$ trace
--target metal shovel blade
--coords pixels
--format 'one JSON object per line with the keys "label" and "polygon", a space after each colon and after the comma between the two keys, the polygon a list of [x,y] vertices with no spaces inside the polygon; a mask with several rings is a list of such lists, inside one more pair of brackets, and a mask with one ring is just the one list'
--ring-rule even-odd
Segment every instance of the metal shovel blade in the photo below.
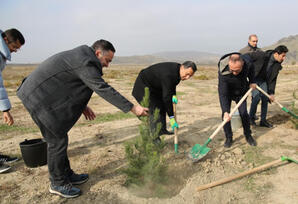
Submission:
{"label": "metal shovel blade", "polygon": [[190,151],[188,155],[189,158],[194,162],[196,162],[203,158],[210,150],[210,148],[209,148],[205,145],[196,144]]}

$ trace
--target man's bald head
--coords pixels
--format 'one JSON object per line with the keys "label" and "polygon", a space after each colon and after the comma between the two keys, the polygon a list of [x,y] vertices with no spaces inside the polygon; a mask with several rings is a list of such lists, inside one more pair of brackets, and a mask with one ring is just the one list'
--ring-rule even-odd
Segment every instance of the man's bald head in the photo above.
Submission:
{"label": "man's bald head", "polygon": [[244,62],[242,58],[241,58],[239,54],[233,54],[229,57],[229,61],[228,63],[229,67],[229,71],[234,75],[238,75],[242,70],[242,69]]}

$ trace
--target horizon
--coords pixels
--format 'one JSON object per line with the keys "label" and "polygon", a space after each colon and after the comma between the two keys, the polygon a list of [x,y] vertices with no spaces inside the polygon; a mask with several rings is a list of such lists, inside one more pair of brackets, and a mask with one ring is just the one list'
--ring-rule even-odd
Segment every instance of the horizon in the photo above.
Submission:
{"label": "horizon", "polygon": [[2,0],[1,11],[3,23],[0,28],[3,31],[10,28],[17,28],[24,35],[26,42],[20,52],[12,54],[12,63],[39,63],[56,53],[74,48],[82,44],[91,45],[95,40],[102,39],[109,40],[116,47],[116,56],[120,57],[150,55],[162,52],[184,52],[189,51],[202,52],[220,55],[229,52],[238,50],[247,45],[248,36],[253,33],[257,34],[259,39],[258,47],[266,47],[272,45],[282,38],[298,34],[298,29],[295,25],[298,17],[296,10],[298,2],[293,0],[286,0],[281,2],[276,0],[271,1],[265,0],[260,2],[255,0],[247,1],[241,1],[231,0],[223,2],[218,0],[207,2],[199,0],[186,0],[182,2],[175,0],[167,0],[161,1],[153,0],[149,2],[137,1],[137,0],[101,2],[94,0],[86,0],[83,5],[80,0],[46,0],[42,1],[34,0],[13,0]]}

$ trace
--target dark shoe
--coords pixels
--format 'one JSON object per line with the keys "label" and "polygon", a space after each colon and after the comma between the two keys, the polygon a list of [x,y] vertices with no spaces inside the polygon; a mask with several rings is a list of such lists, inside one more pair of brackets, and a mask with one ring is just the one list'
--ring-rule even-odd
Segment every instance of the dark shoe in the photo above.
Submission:
{"label": "dark shoe", "polygon": [[260,126],[264,127],[271,128],[274,126],[266,121],[260,121]]}
{"label": "dark shoe", "polygon": [[232,146],[233,140],[232,138],[226,138],[226,140],[224,144],[224,147],[229,148]]}
{"label": "dark shoe", "polygon": [[171,131],[171,132],[167,130],[161,130],[159,134],[160,135],[165,135],[163,134],[168,135],[172,135],[175,133]]}
{"label": "dark shoe", "polygon": [[19,160],[17,157],[12,157],[5,155],[0,155],[0,163],[2,161],[4,163],[12,163]]}
{"label": "dark shoe", "polygon": [[254,119],[252,119],[251,118],[250,123],[252,126],[256,126],[256,123]]}
{"label": "dark shoe", "polygon": [[153,144],[158,145],[162,142],[161,141],[160,137],[158,137],[153,140]]}
{"label": "dark shoe", "polygon": [[254,146],[258,145],[257,144],[256,142],[250,134],[249,136],[245,136],[246,140],[247,141],[249,145]]}
{"label": "dark shoe", "polygon": [[8,171],[11,167],[7,165],[2,162],[0,162],[0,173],[3,173]]}
{"label": "dark shoe", "polygon": [[253,120],[258,120],[259,118],[259,116],[258,118],[255,114],[252,119]]}
{"label": "dark shoe", "polygon": [[66,198],[72,198],[77,197],[81,194],[81,190],[78,188],[72,186],[72,184],[68,184],[61,186],[56,186],[51,184],[49,189],[50,193],[56,194]]}
{"label": "dark shoe", "polygon": [[69,182],[70,180],[71,184],[76,185],[82,184],[86,182],[86,180],[87,182],[89,178],[88,174],[76,174],[74,172],[69,178]]}

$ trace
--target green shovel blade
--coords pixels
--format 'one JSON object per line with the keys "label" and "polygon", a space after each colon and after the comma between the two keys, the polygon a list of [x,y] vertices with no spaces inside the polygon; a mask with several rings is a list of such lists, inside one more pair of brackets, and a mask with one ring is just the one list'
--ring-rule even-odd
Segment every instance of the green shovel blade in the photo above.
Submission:
{"label": "green shovel blade", "polygon": [[284,107],[281,109],[295,118],[298,119],[298,116],[289,110],[285,107]]}
{"label": "green shovel blade", "polygon": [[194,162],[196,162],[203,158],[210,150],[210,148],[209,148],[205,145],[196,144],[190,151],[188,155],[189,158]]}
{"label": "green shovel blade", "polygon": [[293,162],[297,164],[298,164],[298,161],[288,157],[284,156],[282,156],[281,159],[283,161],[288,161]]}

